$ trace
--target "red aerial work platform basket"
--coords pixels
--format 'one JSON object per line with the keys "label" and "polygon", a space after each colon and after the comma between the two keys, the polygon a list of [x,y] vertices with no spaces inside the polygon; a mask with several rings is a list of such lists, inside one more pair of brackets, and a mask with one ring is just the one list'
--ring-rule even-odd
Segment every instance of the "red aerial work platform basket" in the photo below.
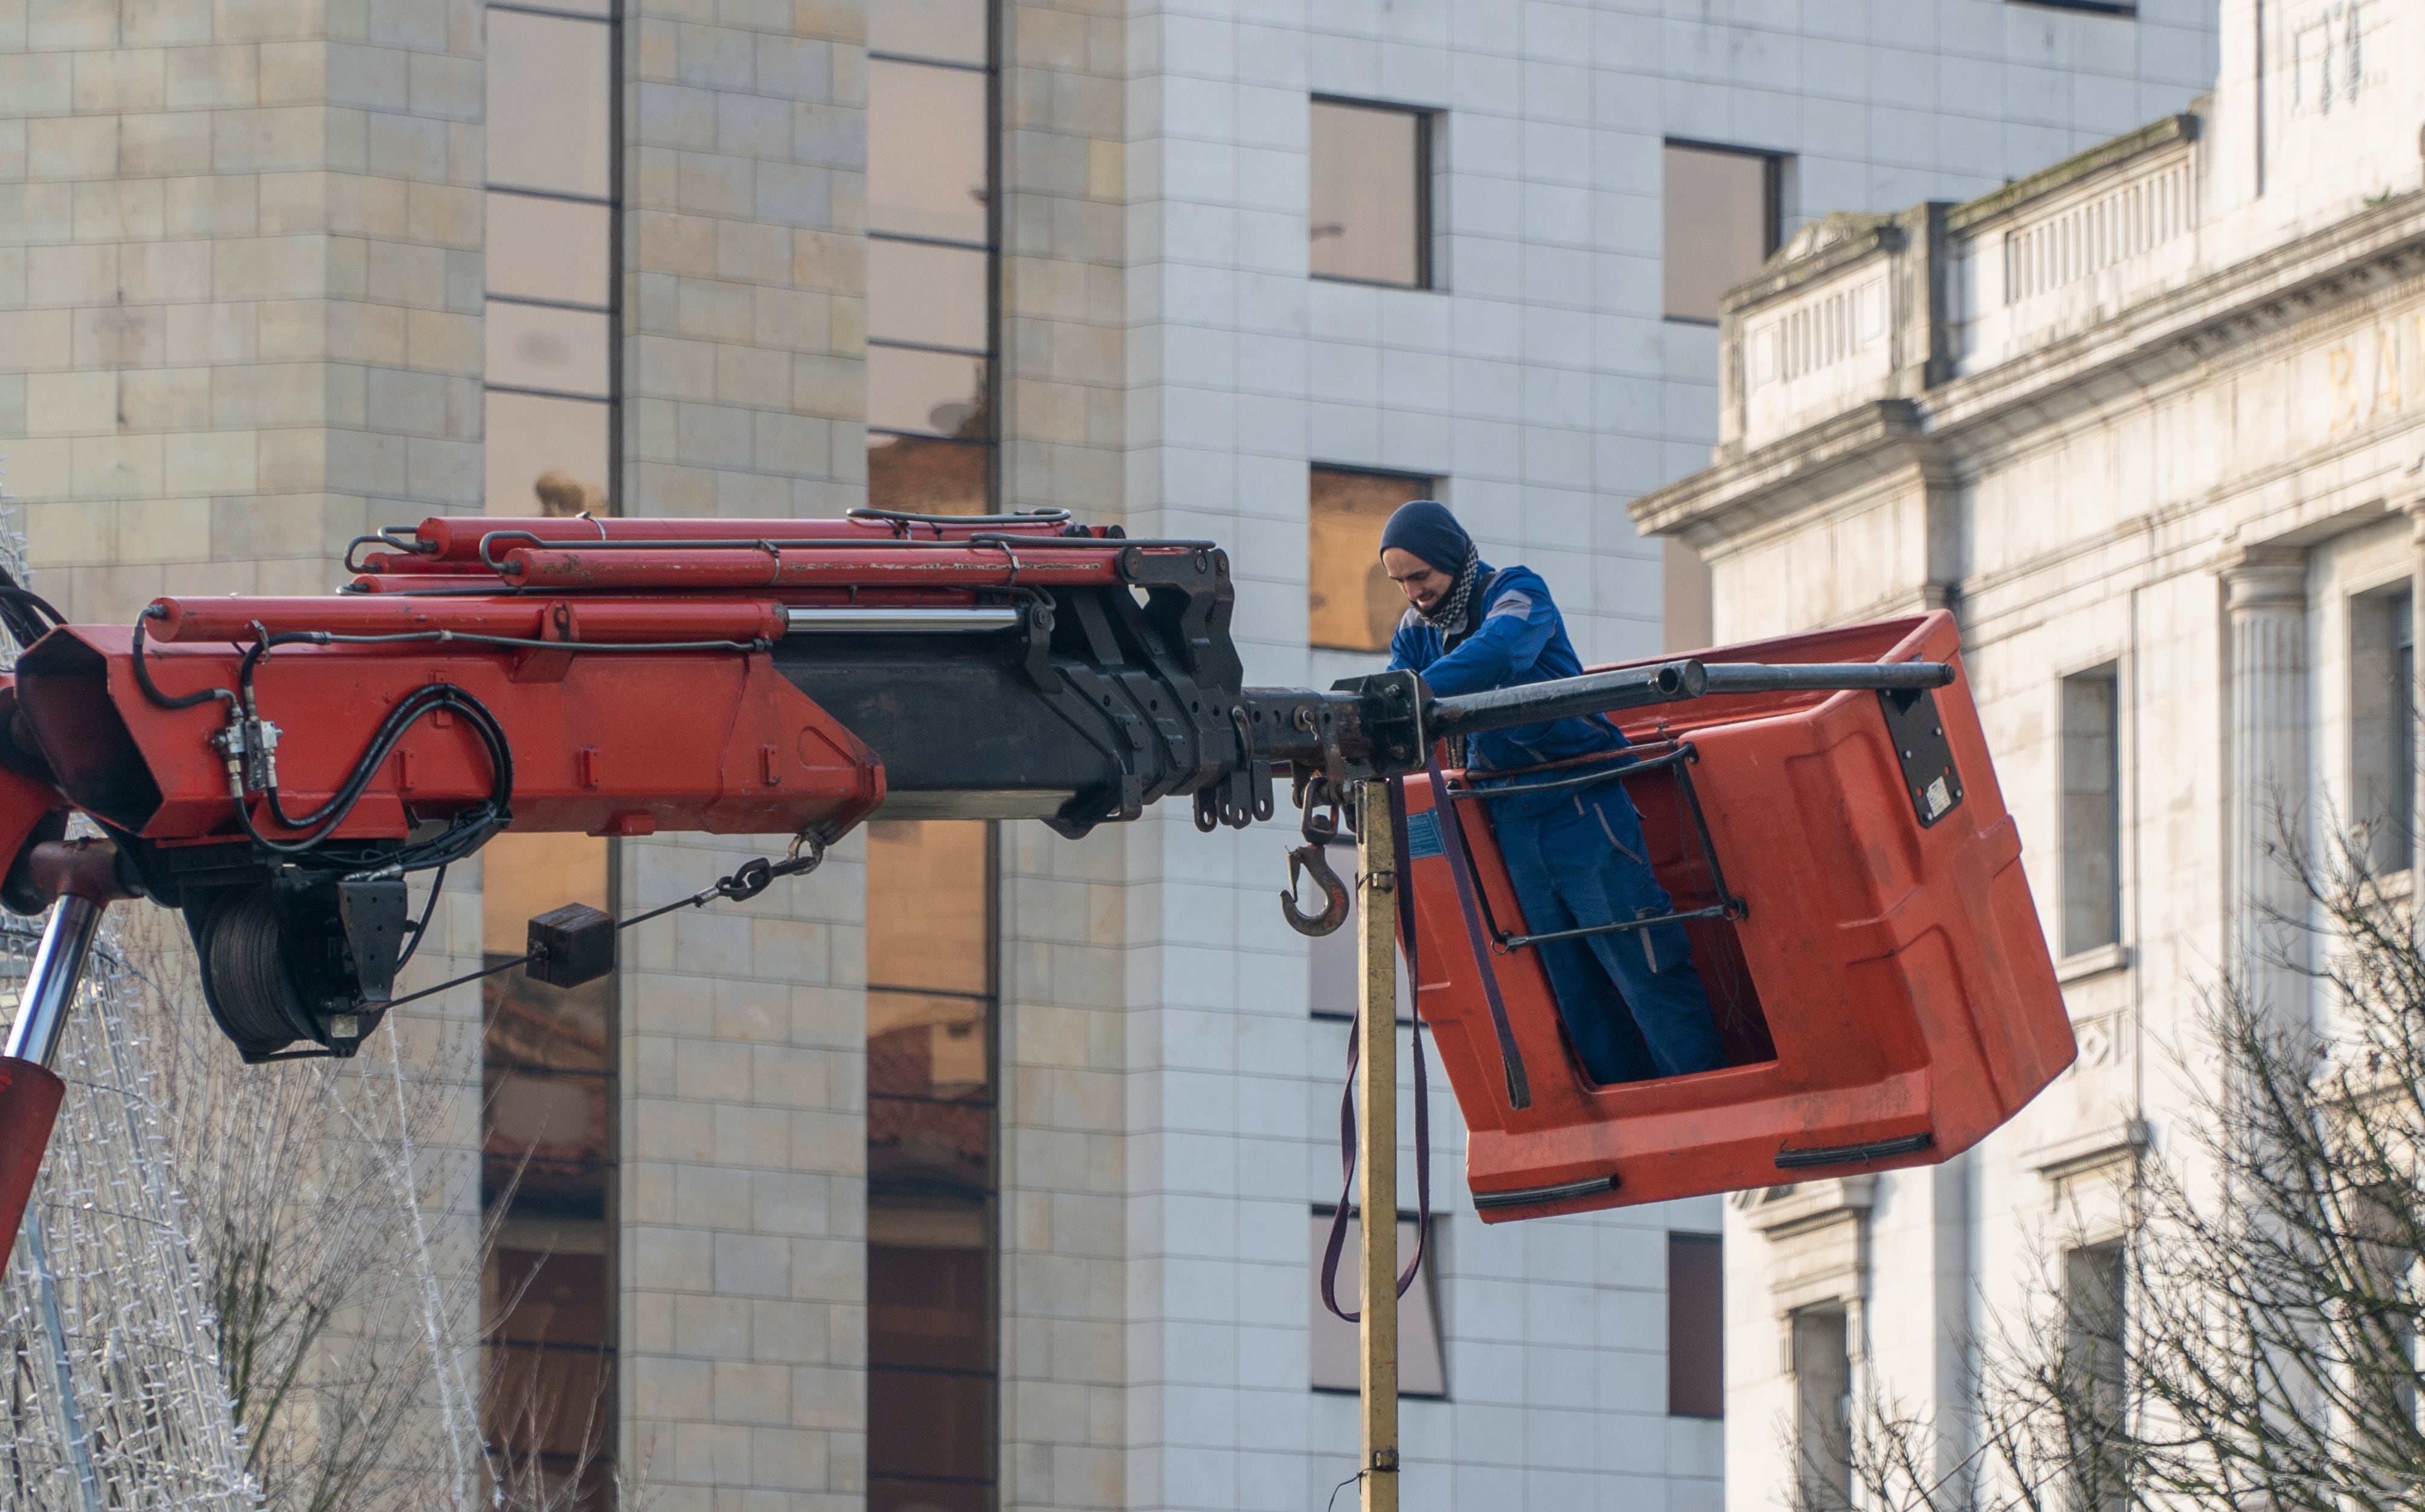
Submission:
{"label": "red aerial work platform basket", "polygon": [[[1676,901],[1726,1047],[1727,1066],[1707,1073],[1601,1088],[1588,1081],[1568,1044],[1494,838],[1485,800],[1448,773],[1461,826],[1439,824],[1427,780],[1406,779],[1410,865],[1422,946],[1417,995],[1470,1130],[1467,1174],[1486,1221],[1572,1212],[1944,1161],[2002,1124],[2075,1058],[2075,1042],[1959,655],[1953,618],[1940,612],[1703,653],[1704,664],[1936,661],[1955,664],[1956,680],[1942,689],[1715,694],[1620,720],[1636,750],[1620,781],[1641,812],[1653,867]],[[1529,1106],[1516,1106],[1450,867],[1471,866],[1487,947],[1529,1084]],[[1578,771],[1537,771],[1517,782],[1588,776]]]}

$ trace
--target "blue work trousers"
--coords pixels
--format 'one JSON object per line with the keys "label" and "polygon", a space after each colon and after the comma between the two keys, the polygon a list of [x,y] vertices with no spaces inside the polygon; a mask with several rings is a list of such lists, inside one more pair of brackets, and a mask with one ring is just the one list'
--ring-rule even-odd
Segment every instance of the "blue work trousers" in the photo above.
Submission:
{"label": "blue work trousers", "polygon": [[[1562,1018],[1592,1080],[1606,1085],[1706,1071],[1722,1065],[1722,1043],[1681,924],[1672,923],[1536,944]],[[1493,826],[1530,933],[1540,934],[1666,914],[1673,906],[1648,863],[1639,815],[1622,788],[1614,782],[1558,796],[1545,812],[1495,814]]]}

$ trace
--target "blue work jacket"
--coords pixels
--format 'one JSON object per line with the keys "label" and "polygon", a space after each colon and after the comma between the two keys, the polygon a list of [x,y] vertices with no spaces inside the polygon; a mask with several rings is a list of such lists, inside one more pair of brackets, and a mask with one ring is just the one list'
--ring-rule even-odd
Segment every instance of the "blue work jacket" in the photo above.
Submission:
{"label": "blue work jacket", "polygon": [[[1578,676],[1582,669],[1553,600],[1539,575],[1520,565],[1495,571],[1485,562],[1476,581],[1479,626],[1453,647],[1410,607],[1392,635],[1390,670],[1416,670],[1437,695],[1452,695]],[[1624,736],[1604,718],[1569,717],[1476,735],[1469,742],[1468,766],[1478,781],[1486,769],[1527,766],[1628,746]],[[1571,790],[1510,798],[1494,803],[1493,808],[1510,817],[1544,813],[1573,797]]]}

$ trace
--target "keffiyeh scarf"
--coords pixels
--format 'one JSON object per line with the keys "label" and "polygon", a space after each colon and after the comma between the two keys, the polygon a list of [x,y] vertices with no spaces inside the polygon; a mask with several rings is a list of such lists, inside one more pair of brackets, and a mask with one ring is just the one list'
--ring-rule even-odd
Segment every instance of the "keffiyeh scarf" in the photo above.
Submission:
{"label": "keffiyeh scarf", "polygon": [[1469,546],[1457,574],[1454,588],[1430,611],[1417,610],[1422,621],[1447,637],[1459,637],[1470,629],[1469,622],[1480,565],[1478,547]]}

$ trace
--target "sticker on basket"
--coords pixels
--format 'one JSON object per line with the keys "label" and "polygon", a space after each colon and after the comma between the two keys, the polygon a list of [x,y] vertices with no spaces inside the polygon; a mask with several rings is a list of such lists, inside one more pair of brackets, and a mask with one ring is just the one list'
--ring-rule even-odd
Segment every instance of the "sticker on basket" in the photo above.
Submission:
{"label": "sticker on basket", "polygon": [[1953,803],[1947,779],[1941,775],[1928,783],[1922,798],[1926,820],[1932,823],[1952,806]]}
{"label": "sticker on basket", "polygon": [[1410,861],[1441,856],[1445,854],[1437,814],[1434,811],[1427,810],[1407,815],[1407,832]]}

